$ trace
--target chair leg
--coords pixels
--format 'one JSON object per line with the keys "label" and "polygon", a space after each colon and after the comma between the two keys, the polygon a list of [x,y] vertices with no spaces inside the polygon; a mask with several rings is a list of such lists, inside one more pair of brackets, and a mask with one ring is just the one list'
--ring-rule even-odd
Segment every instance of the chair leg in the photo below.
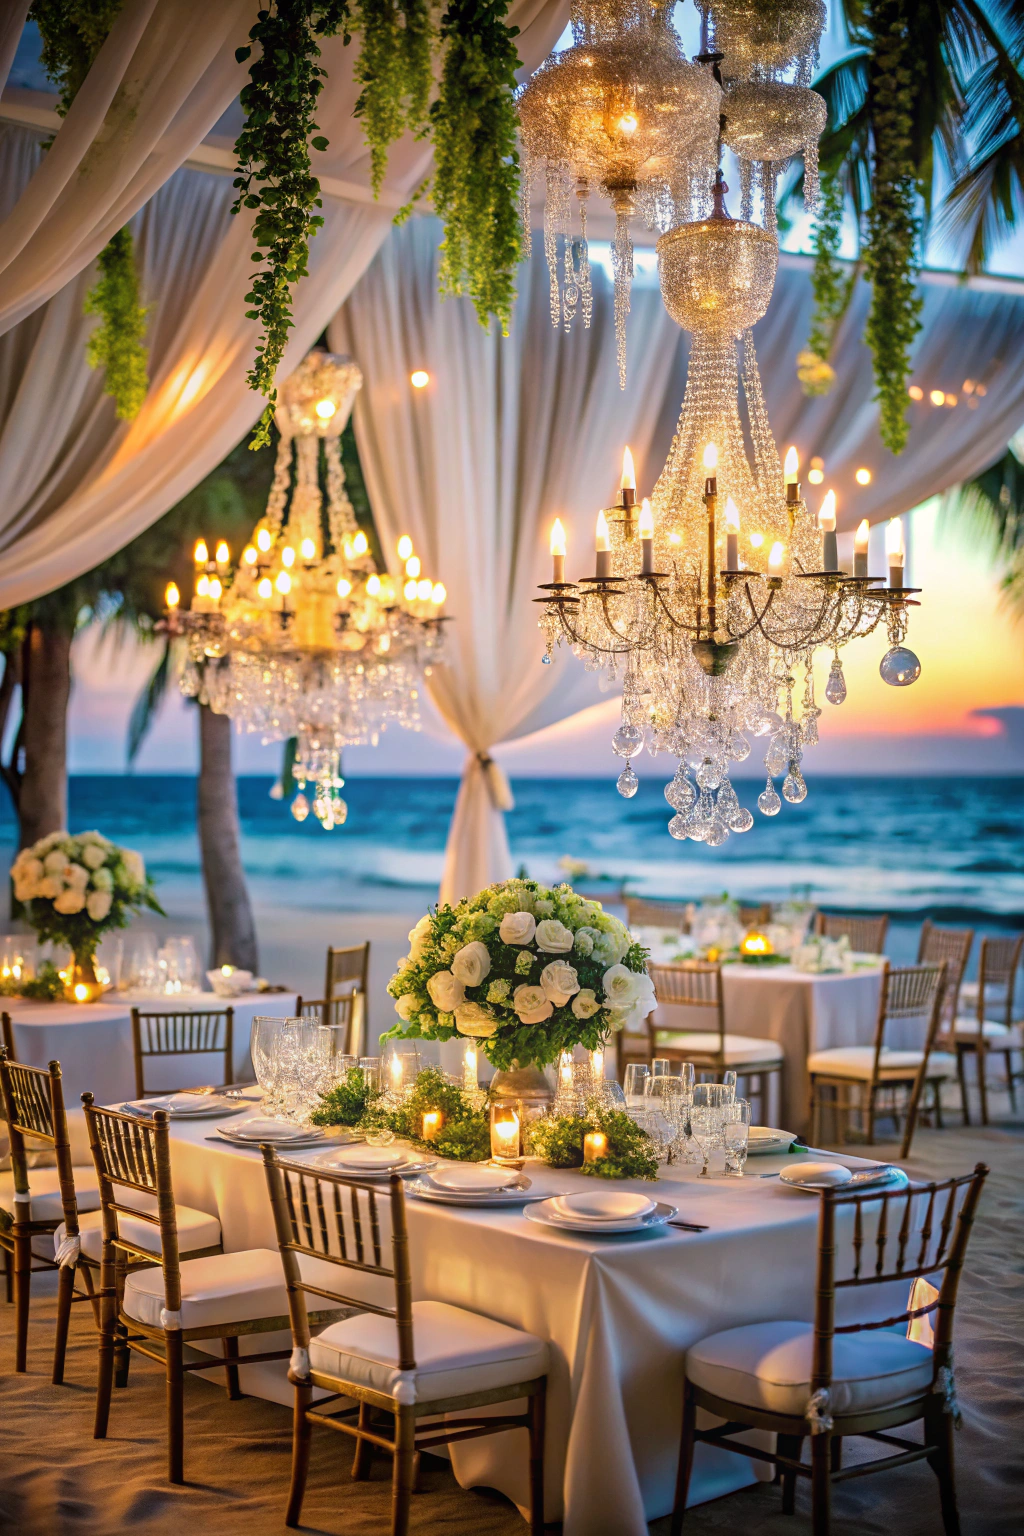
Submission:
{"label": "chair leg", "polygon": [[[779,1473],[782,1486],[782,1514],[791,1515],[795,1512],[795,1494],[797,1482],[797,1473],[786,1468],[780,1468]],[[777,1438],[777,1452],[796,1461],[800,1461],[803,1436],[780,1434]]]}
{"label": "chair leg", "polygon": [[812,1485],[812,1536],[829,1536],[830,1530],[831,1464],[831,1434],[822,1433],[811,1437]]}
{"label": "chair leg", "polygon": [[984,1046],[980,1045],[976,1053],[978,1082],[979,1088],[981,1120],[982,1125],[988,1126],[989,1122],[987,1095],[987,1079],[986,1062],[987,1052]]}
{"label": "chair leg", "polygon": [[100,1298],[101,1316],[98,1358],[97,1396],[94,1426],[94,1438],[106,1438],[113,1381],[114,1363],[114,1311],[115,1301],[113,1295],[103,1291]]}
{"label": "chair leg", "polygon": [[14,1297],[16,1313],[16,1372],[22,1373],[27,1371],[27,1345],[31,1280],[31,1238],[26,1234],[16,1233],[14,1237]]}
{"label": "chair leg", "polygon": [[956,1052],[957,1058],[957,1070],[960,1087],[963,1122],[965,1127],[970,1126],[969,1098],[966,1077],[965,1052],[958,1047]]}
{"label": "chair leg", "polygon": [[932,1083],[933,1091],[933,1105],[936,1129],[940,1130],[944,1129],[942,1114],[941,1096],[942,1086],[942,1079],[934,1079]]}
{"label": "chair leg", "polygon": [[74,1290],[75,1268],[71,1266],[61,1266],[58,1276],[57,1310],[52,1384],[63,1385],[67,1341],[68,1337],[72,1300]]}
{"label": "chair leg", "polygon": [[395,1414],[395,1445],[392,1492],[392,1519],[391,1536],[407,1536],[413,1483],[413,1467],[415,1452],[415,1416],[409,1408],[399,1404]]}
{"label": "chair leg", "polygon": [[942,1405],[934,1405],[925,1410],[925,1434],[934,1447],[928,1454],[927,1460],[938,1480],[942,1518],[945,1536],[960,1536],[960,1526],[955,1483],[953,1438],[954,1430],[952,1415],[943,1411]]}
{"label": "chair leg", "polygon": [[875,1138],[876,1096],[875,1087],[868,1085],[868,1101],[866,1139],[867,1145],[873,1145]]}
{"label": "chair leg", "polygon": [[127,1260],[119,1250],[115,1258],[115,1282],[116,1302],[114,1330],[114,1384],[117,1389],[127,1388],[130,1363],[130,1352],[127,1341],[128,1331],[127,1323],[122,1321],[121,1314],[127,1270]]}
{"label": "chair leg", "polygon": [[167,1329],[165,1333],[167,1414],[168,1418],[168,1478],[171,1483],[184,1484],[183,1461],[183,1444],[184,1434],[183,1411],[183,1344],[180,1329]]}
{"label": "chair leg", "polygon": [[675,1497],[670,1532],[670,1536],[679,1536],[684,1520],[694,1452],[696,1423],[696,1403],[692,1386],[687,1380],[684,1384],[683,1417]]}
{"label": "chair leg", "polygon": [[544,1449],[546,1417],[546,1383],[542,1383],[539,1391],[530,1398],[529,1418],[530,1528],[531,1536],[544,1536]]}
{"label": "chair leg", "polygon": [[1016,1101],[1015,1084],[1012,1059],[1012,1051],[1007,1049],[1004,1053],[1006,1064],[1007,1085],[1011,1103],[1012,1112],[1016,1114],[1017,1105]]}
{"label": "chair leg", "polygon": [[7,1304],[13,1304],[13,1255],[11,1250],[5,1247],[3,1251],[5,1282],[5,1297]]}
{"label": "chair leg", "polygon": [[226,1363],[225,1367],[227,1394],[230,1400],[235,1401],[240,1400],[244,1395],[240,1389],[238,1364],[239,1356],[239,1346],[237,1337],[231,1336],[223,1339],[223,1349]]}
{"label": "chair leg", "polygon": [[911,1091],[900,1154],[901,1161],[909,1156],[910,1150],[917,1122],[920,1094],[923,1085],[917,1081]]}
{"label": "chair leg", "polygon": [[[365,1480],[369,1475],[372,1452],[372,1444],[360,1436],[356,1441],[351,1474],[353,1480]],[[369,1429],[371,1421],[371,1411],[369,1405],[361,1402],[359,1408],[358,1426],[360,1430]]]}
{"label": "chair leg", "polygon": [[[288,1527],[295,1527],[299,1524],[309,1466],[312,1426],[306,1415],[313,1395],[311,1386],[296,1386],[293,1414],[293,1442],[291,1480],[285,1522]],[[359,1418],[362,1425],[362,1405]],[[363,1442],[357,1442],[357,1455],[359,1446]]]}
{"label": "chair leg", "polygon": [[834,1472],[841,1470],[842,1464],[842,1456],[843,1444],[841,1436],[833,1435],[831,1442],[831,1456],[830,1463],[831,1471]]}

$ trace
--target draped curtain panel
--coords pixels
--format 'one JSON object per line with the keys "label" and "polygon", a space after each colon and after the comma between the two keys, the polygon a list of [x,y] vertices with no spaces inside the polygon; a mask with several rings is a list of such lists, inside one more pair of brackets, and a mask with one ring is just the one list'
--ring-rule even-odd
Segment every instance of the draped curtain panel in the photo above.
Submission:
{"label": "draped curtain panel", "polygon": [[[541,258],[520,267],[518,297],[509,338],[481,329],[467,300],[440,300],[435,277],[440,226],[425,218],[395,232],[328,331],[332,347],[355,356],[366,380],[353,412],[359,451],[382,544],[392,562],[398,537],[410,533],[427,571],[448,589],[448,665],[433,668],[429,693],[447,723],[469,750],[449,837],[441,898],[453,901],[512,873],[502,814],[503,785],[488,761],[492,747],[541,728],[595,700],[596,684],[580,667],[542,666],[543,638],[538,629],[537,584],[550,579],[549,530],[556,513],[568,528],[571,570],[592,568],[596,511],[616,498],[622,448],[628,441],[643,464],[656,414],[651,405],[664,399],[678,335],[655,290],[634,295],[629,388],[618,390],[611,297],[607,283],[596,282],[594,326],[564,335],[551,327],[547,271]],[[409,374],[422,367],[432,376],[426,389],[411,388]]]}
{"label": "draped curtain panel", "polygon": [[[0,607],[11,607],[60,586],[114,553],[188,493],[246,435],[264,406],[244,380],[254,354],[257,326],[244,318],[252,245],[248,219],[227,214],[233,195],[230,176],[179,168],[245,79],[231,54],[231,79],[222,78],[218,54],[194,91],[216,103],[203,115],[191,96],[153,152],[143,157],[149,195],[161,185],[182,223],[151,214],[161,201],[154,197],[136,221],[143,255],[143,298],[151,307],[151,386],[141,413],[131,425],[119,422],[85,361],[81,301],[91,281],[91,259],[133,204],[122,201],[117,219],[66,259],[60,286],[37,285],[28,308],[13,301],[20,290],[0,248],[0,314],[24,314],[0,350],[0,485],[14,488],[13,500],[0,501]],[[380,205],[372,199],[362,125],[352,114],[358,90],[351,74],[356,49],[336,37],[322,47],[328,83],[321,100],[320,123],[330,148],[314,158],[325,185],[324,226],[311,244],[310,273],[295,289],[293,336],[282,363],[282,377],[296,367],[386,239],[394,210],[406,202],[430,170],[430,149],[408,137],[394,147]],[[20,227],[27,205],[37,206],[39,183],[93,77],[107,70],[116,26],[49,152],[40,155],[37,134],[7,126],[0,130],[0,164],[10,164],[14,180],[0,182],[5,234]],[[527,71],[541,63],[565,24],[566,0],[518,0],[509,12],[520,27],[519,51]],[[142,0],[132,11],[143,42],[194,9],[177,0]],[[206,7],[222,20],[231,49],[246,37],[256,6]],[[115,117],[118,150],[125,165],[142,155],[132,126]],[[78,135],[99,134],[95,154],[102,159],[108,142],[102,112],[96,120],[78,119]],[[163,84],[154,48],[145,42],[151,73],[143,98]],[[39,241],[49,238],[64,216],[58,209],[39,223]],[[22,384],[21,368],[35,350],[35,378]],[[34,237],[24,245],[43,269],[43,249]],[[33,463],[28,483],[19,478],[29,457]],[[123,77],[128,44],[119,40]],[[183,247],[180,227],[193,231]],[[46,378],[60,382],[52,395]]]}

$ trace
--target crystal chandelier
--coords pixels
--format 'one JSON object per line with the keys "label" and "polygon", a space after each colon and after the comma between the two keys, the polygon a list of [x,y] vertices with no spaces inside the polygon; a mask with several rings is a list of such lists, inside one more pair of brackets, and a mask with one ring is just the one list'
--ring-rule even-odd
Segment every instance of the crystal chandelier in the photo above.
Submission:
{"label": "crystal chandelier", "polygon": [[[376,742],[388,722],[418,729],[420,680],[441,655],[445,589],[424,576],[408,536],[398,542],[406,578],[399,588],[388,574],[377,572],[365,532],[359,529],[346,491],[339,441],[363,378],[352,360],[314,350],[279,390],[275,420],[280,434],[274,477],[266,510],[235,567],[223,540],[212,555],[203,539],[195,547],[196,582],[190,610],[183,612],[173,583],[167,590],[168,629],[188,638],[188,658],[181,681],[181,690],[261,735],[264,742],[295,739],[293,816],[302,822],[311,810],[326,830],[343,824],[348,811],[340,795],[342,748]],[[321,448],[323,452],[326,504],[321,482]],[[312,785],[312,808],[304,790]]]}
{"label": "crystal chandelier", "polygon": [[[708,64],[687,62],[665,7],[646,0],[574,0],[571,12],[573,46],[550,57],[519,92],[518,105],[523,164],[521,181],[526,249],[530,249],[530,193],[535,176],[543,170],[546,186],[544,242],[551,283],[551,321],[568,329],[579,307],[587,327],[593,311],[587,236],[587,202],[594,187],[610,202],[616,217],[612,254],[619,377],[624,388],[626,372],[625,326],[633,269],[630,221],[638,213],[649,227],[664,229],[689,213],[691,192],[707,192],[716,165],[721,90]],[[571,203],[574,195],[579,207],[579,238],[572,234]]]}
{"label": "crystal chandelier", "polygon": [[[565,581],[565,538],[558,523],[552,540],[553,581],[542,589],[548,661],[556,643],[567,641],[589,670],[601,670],[623,686],[621,723],[612,746],[625,761],[617,787],[628,798],[639,784],[630,759],[643,749],[674,755],[679,764],[664,793],[673,811],[669,833],[716,846],[754,825],[729,780],[730,765],[749,757],[752,737],[765,739],[767,781],[757,805],[769,817],[782,808],[773,778],[784,775],[782,796],[795,804],[808,794],[801,770],[803,751],[819,739],[813,673],[814,652],[826,646],[833,654],[825,698],[837,705],[847,696],[840,653],[845,644],[884,625],[891,645],[879,668],[885,682],[903,687],[917,679],[921,664],[903,645],[914,590],[903,585],[903,544],[899,519],[889,524],[889,585],[867,571],[867,523],[858,528],[853,572],[838,568],[834,493],[828,492],[816,518],[802,499],[793,449],[783,472],[767,418],[750,328],[767,310],[778,262],[774,238],[757,224],[728,218],[720,172],[711,217],[670,230],[657,243],[662,289],[668,311],[692,336],[685,398],[673,445],[650,502],[638,512],[631,464],[625,465],[621,503],[598,514],[596,573],[575,583]],[[737,405],[742,384],[753,457],[749,460]]]}

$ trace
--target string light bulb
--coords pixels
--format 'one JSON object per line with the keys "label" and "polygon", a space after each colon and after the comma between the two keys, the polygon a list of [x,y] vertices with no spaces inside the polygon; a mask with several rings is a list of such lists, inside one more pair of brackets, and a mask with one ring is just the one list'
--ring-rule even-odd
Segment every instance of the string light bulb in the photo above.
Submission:
{"label": "string light bulb", "polygon": [[337,407],[333,400],[325,398],[316,402],[315,409],[316,415],[323,421],[329,421],[336,413]]}

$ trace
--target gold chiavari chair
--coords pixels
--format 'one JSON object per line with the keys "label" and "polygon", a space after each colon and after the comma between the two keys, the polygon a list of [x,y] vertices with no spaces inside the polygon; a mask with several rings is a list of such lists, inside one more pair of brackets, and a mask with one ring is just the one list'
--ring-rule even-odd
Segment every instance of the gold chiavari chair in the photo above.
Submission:
{"label": "gold chiavari chair", "polygon": [[[840,1187],[822,1191],[814,1322],[772,1321],[729,1329],[699,1341],[686,1354],[682,1434],[672,1536],[681,1533],[695,1443],[707,1443],[774,1466],[782,1480],[782,1513],[793,1513],[797,1476],[811,1480],[813,1536],[829,1536],[832,1486],[852,1478],[926,1459],[937,1477],[945,1536],[960,1536],[954,1477],[953,1429],[959,1421],[953,1373],[953,1326],[958,1287],[975,1212],[988,1168],[979,1163],[971,1174],[888,1194],[881,1191],[846,1192]],[[895,1284],[905,1287],[914,1281],[902,1311],[884,1319],[836,1323],[836,1296],[853,1288]],[[894,1449],[894,1454],[842,1467],[842,1441],[856,1435]],[[778,1436],[774,1452],[734,1442],[730,1437],[755,1428]],[[923,1420],[923,1439],[909,1440],[891,1431]],[[698,1409],[727,1421],[707,1430],[696,1427]],[[839,1239],[853,1252],[848,1264],[836,1264]],[[909,1334],[931,1326],[932,1348]],[[801,1460],[802,1440],[810,1437],[810,1464]]]}
{"label": "gold chiavari chair", "polygon": [[324,996],[333,1000],[343,987],[347,991],[355,986],[365,994],[368,992],[369,976],[370,945],[368,941],[359,945],[343,947],[328,947]]}
{"label": "gold chiavari chair", "polygon": [[9,1061],[17,1060],[12,1019],[10,1014],[5,1009],[0,1015],[0,1032],[2,1032],[2,1041],[7,1050]]}
{"label": "gold chiavari chair", "polygon": [[238,1365],[288,1358],[288,1350],[239,1356],[238,1338],[288,1328],[288,1305],[280,1256],[269,1248],[223,1253],[218,1219],[206,1217],[216,1241],[201,1246],[186,1234],[182,1218],[187,1208],[175,1205],[171,1175],[168,1116],[158,1109],[150,1120],[95,1107],[91,1093],[81,1096],[101,1194],[101,1258],[99,1366],[94,1437],[106,1438],[113,1385],[127,1387],[130,1350],[164,1366],[167,1384],[169,1481],[183,1483],[183,1373],[217,1366],[219,1357],[189,1346],[200,1340],[221,1340],[228,1397],[240,1398]]}
{"label": "gold chiavari chair", "polygon": [[305,999],[299,996],[296,1001],[296,1016],[318,1018],[321,1023],[345,1034],[344,1054],[358,1056],[362,1053],[363,1023],[365,1016],[365,998],[362,992],[356,989],[342,996],[325,999]]}
{"label": "gold chiavari chair", "polygon": [[219,1074],[219,1085],[233,1082],[233,1009],[144,1012],[134,1006],[131,1011],[136,1092],[136,1097],[141,1099],[151,1094],[174,1091],[164,1086],[159,1089],[147,1089],[145,1085],[145,1061],[149,1058],[200,1055],[218,1055],[223,1058]]}
{"label": "gold chiavari chair", "polygon": [[676,965],[650,967],[649,972],[659,1004],[707,1010],[711,1017],[711,1028],[704,1031],[671,1029],[649,1017],[648,1022],[650,1056],[666,1057],[671,1060],[692,1062],[697,1073],[715,1073],[720,1077],[727,1070],[733,1070],[749,1084],[745,1096],[759,1099],[761,1115],[768,1113],[768,1085],[771,1077],[783,1070],[782,1047],[774,1040],[728,1034],[726,1028],[721,967],[717,962],[690,960]]}
{"label": "gold chiavari chair", "polygon": [[[286,1517],[288,1527],[299,1525],[308,1469],[313,1424],[325,1425],[356,1439],[353,1478],[367,1477],[372,1446],[393,1456],[392,1536],[406,1536],[418,1450],[518,1428],[529,1432],[530,1532],[537,1536],[543,1531],[543,1440],[548,1346],[542,1339],[468,1310],[436,1301],[413,1302],[404,1190],[400,1176],[390,1177],[386,1209],[391,1225],[391,1264],[386,1261],[378,1203],[381,1187],[282,1159],[266,1145],[262,1150],[288,1292],[293,1344],[289,1379],[295,1387],[292,1478]],[[305,1293],[327,1299],[351,1314],[311,1339]],[[491,1417],[487,1409],[528,1397],[528,1412]],[[393,1436],[371,1423],[374,1409],[393,1415]],[[315,1387],[331,1395],[311,1408]],[[351,1399],[358,1404],[356,1423],[347,1422]],[[445,1421],[418,1426],[418,1420],[441,1415]],[[303,1263],[316,1278],[304,1277]]]}
{"label": "gold chiavari chair", "polygon": [[682,933],[688,932],[689,924],[686,904],[661,901],[626,895],[624,899],[627,918],[627,926],[631,929],[642,927],[654,927],[669,930],[674,929]]}
{"label": "gold chiavari chair", "polygon": [[1023,934],[1018,937],[986,937],[982,940],[979,959],[978,982],[969,995],[974,1005],[974,1014],[963,1013],[954,1018],[951,1044],[955,1047],[965,1126],[970,1123],[966,1077],[966,1058],[973,1053],[976,1057],[982,1124],[989,1124],[987,1089],[987,1055],[994,1053],[1003,1053],[1012,1108],[1016,1112],[1015,1079],[1024,1075],[1013,1068],[1013,1051],[1024,1052],[1024,1026],[1013,1021],[1015,989],[1024,946]]}
{"label": "gold chiavari chair", "polygon": [[[837,1112],[839,1141],[845,1141],[851,1117],[856,1113],[866,1117],[865,1141],[874,1142],[876,1118],[887,1111],[899,1126],[898,1095],[907,1099],[900,1157],[908,1157],[926,1080],[934,1085],[936,1106],[942,1082],[956,1073],[955,1057],[934,1050],[939,1027],[947,964],[894,968],[884,962],[873,1046],[836,1047],[812,1053],[807,1062],[810,1079],[811,1142],[818,1144],[822,1111],[827,1103]],[[920,1020],[921,1048],[892,1049],[885,1044],[887,1026],[894,1021]],[[890,1100],[889,1109],[879,1110],[879,1100]]]}
{"label": "gold chiavari chair", "polygon": [[818,911],[815,920],[815,934],[834,940],[847,936],[852,950],[864,953],[883,954],[890,920],[888,914],[871,917],[837,913],[826,913]]}
{"label": "gold chiavari chair", "polygon": [[[52,1382],[62,1384],[71,1305],[76,1300],[95,1300],[93,1288],[87,1280],[88,1295],[74,1295],[75,1262],[79,1227],[79,1209],[94,1212],[99,1203],[99,1188],[93,1168],[73,1167],[59,1062],[52,1061],[46,1071],[11,1061],[6,1046],[0,1048],[0,1092],[10,1140],[11,1172],[0,1176],[0,1248],[4,1253],[8,1278],[13,1277],[13,1299],[15,1304],[16,1372],[26,1372],[31,1274],[58,1270],[57,1318]],[[35,1147],[52,1150],[57,1166],[30,1170],[26,1140]]]}
{"label": "gold chiavari chair", "polygon": [[974,938],[974,929],[949,929],[936,926],[927,918],[923,923],[919,941],[917,964],[935,964],[945,960],[947,966],[946,983],[942,1007],[940,1033],[945,1035],[958,1014],[960,991]]}
{"label": "gold chiavari chair", "polygon": [[753,905],[747,905],[739,904],[738,909],[738,920],[743,928],[747,930],[764,926],[771,921],[772,913],[771,903],[764,902]]}

